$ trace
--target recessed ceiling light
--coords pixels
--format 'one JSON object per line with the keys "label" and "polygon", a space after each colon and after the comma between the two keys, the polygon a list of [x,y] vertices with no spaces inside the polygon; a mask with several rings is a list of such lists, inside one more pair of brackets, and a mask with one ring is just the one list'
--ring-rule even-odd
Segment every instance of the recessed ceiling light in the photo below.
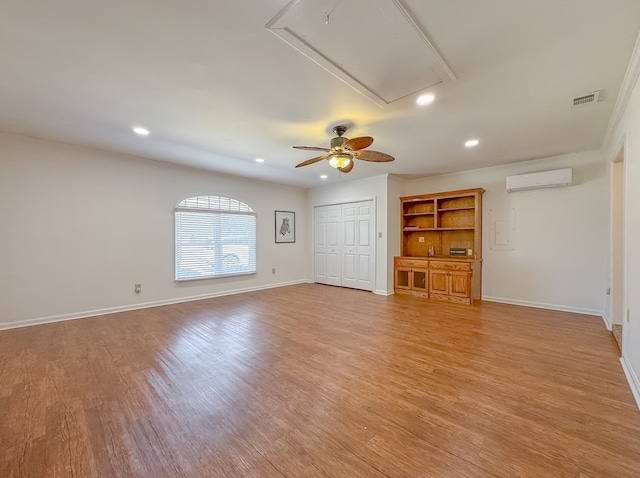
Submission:
{"label": "recessed ceiling light", "polygon": [[477,139],[471,139],[467,141],[463,144],[468,148],[471,148],[476,146],[478,145],[480,141]]}
{"label": "recessed ceiling light", "polygon": [[323,174],[319,177],[322,179],[326,179],[329,177],[325,174]]}
{"label": "recessed ceiling light", "polygon": [[436,96],[432,93],[428,93],[422,95],[417,98],[416,103],[421,106],[430,104],[434,101],[435,97]]}
{"label": "recessed ceiling light", "polygon": [[133,132],[141,136],[148,136],[150,133],[147,129],[139,126],[137,126],[132,128]]}
{"label": "recessed ceiling light", "polygon": [[256,158],[255,161],[259,163],[263,163],[265,160],[262,158]]}

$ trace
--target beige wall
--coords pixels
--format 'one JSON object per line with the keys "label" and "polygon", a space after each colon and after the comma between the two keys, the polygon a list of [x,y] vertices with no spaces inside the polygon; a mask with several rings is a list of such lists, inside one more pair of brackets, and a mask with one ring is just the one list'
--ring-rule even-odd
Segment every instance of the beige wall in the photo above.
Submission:
{"label": "beige wall", "polygon": [[[378,238],[377,261],[378,270],[376,290],[380,293],[393,291],[393,256],[399,254],[399,196],[480,187],[485,188],[483,230],[483,299],[604,316],[609,244],[608,189],[607,164],[601,151],[591,151],[497,167],[407,181],[395,176],[381,176],[366,180],[352,181],[313,189],[308,192],[308,214],[311,219],[313,206],[377,197],[378,232],[383,232],[383,238]],[[574,185],[567,187],[506,193],[505,180],[508,175],[567,167],[574,168]],[[491,222],[515,219],[512,250],[492,249]],[[313,244],[309,243],[309,256],[312,257]],[[311,225],[308,234],[312,237]]]}
{"label": "beige wall", "polygon": [[[604,155],[598,150],[446,175],[408,181],[403,192],[407,195],[480,187],[486,190],[483,200],[483,299],[561,310],[603,315],[608,263],[609,238],[608,177]],[[506,176],[562,168],[573,168],[573,186],[521,191],[507,193],[505,185]],[[492,228],[497,221],[511,223],[512,248],[498,247],[492,244]]]}
{"label": "beige wall", "polygon": [[[307,255],[305,192],[301,189],[229,176],[75,146],[0,133],[0,215],[2,219],[0,257],[0,328],[209,296],[305,281],[309,275],[305,267]],[[198,194],[230,196],[247,203],[257,212],[257,274],[253,275],[175,283],[174,278],[174,206],[183,199]],[[274,213],[275,209],[296,211],[296,244],[274,244]],[[142,283],[142,294],[134,295],[133,283]]]}

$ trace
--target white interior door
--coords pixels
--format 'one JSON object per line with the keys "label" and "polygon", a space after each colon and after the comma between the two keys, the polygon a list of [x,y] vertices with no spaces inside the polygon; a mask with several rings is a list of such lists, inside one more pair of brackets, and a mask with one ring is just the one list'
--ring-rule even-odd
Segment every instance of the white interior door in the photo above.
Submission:
{"label": "white interior door", "polygon": [[375,255],[374,250],[375,232],[373,200],[362,202],[316,207],[314,216],[315,224],[315,245],[314,249],[315,263],[315,282],[373,291],[375,283]]}
{"label": "white interior door", "polygon": [[342,204],[342,232],[343,236],[342,259],[342,286],[349,287],[357,288],[358,276],[358,246],[357,231],[358,233],[357,203]]}
{"label": "white interior door", "polygon": [[323,283],[331,285],[342,285],[341,280],[342,273],[341,270],[341,259],[340,255],[341,245],[341,205],[326,206],[326,243],[325,250],[326,262],[325,268],[326,273]]}
{"label": "white interior door", "polygon": [[315,239],[314,250],[314,260],[315,282],[320,283],[327,283],[327,207],[316,207],[314,214]]}
{"label": "white interior door", "polygon": [[375,284],[375,249],[374,245],[375,241],[375,215],[373,209],[373,200],[360,203],[356,203],[357,214],[356,221],[356,280],[355,287],[359,289],[373,291]]}

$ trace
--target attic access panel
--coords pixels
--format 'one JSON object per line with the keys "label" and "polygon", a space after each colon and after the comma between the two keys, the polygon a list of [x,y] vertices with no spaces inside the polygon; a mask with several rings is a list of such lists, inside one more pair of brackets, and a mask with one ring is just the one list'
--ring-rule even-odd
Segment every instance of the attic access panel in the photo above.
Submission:
{"label": "attic access panel", "polygon": [[456,81],[455,76],[433,46],[425,33],[398,0],[293,0],[265,26],[290,45],[378,105],[385,106],[405,97],[443,82]]}

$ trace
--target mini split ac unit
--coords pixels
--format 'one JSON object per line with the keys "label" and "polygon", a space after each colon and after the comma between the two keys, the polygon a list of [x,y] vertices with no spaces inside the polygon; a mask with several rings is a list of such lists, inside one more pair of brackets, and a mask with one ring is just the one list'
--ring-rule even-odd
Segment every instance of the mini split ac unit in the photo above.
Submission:
{"label": "mini split ac unit", "polygon": [[565,168],[556,170],[546,171],[510,176],[506,178],[506,188],[508,192],[523,190],[554,187],[567,186],[572,184],[572,168]]}

